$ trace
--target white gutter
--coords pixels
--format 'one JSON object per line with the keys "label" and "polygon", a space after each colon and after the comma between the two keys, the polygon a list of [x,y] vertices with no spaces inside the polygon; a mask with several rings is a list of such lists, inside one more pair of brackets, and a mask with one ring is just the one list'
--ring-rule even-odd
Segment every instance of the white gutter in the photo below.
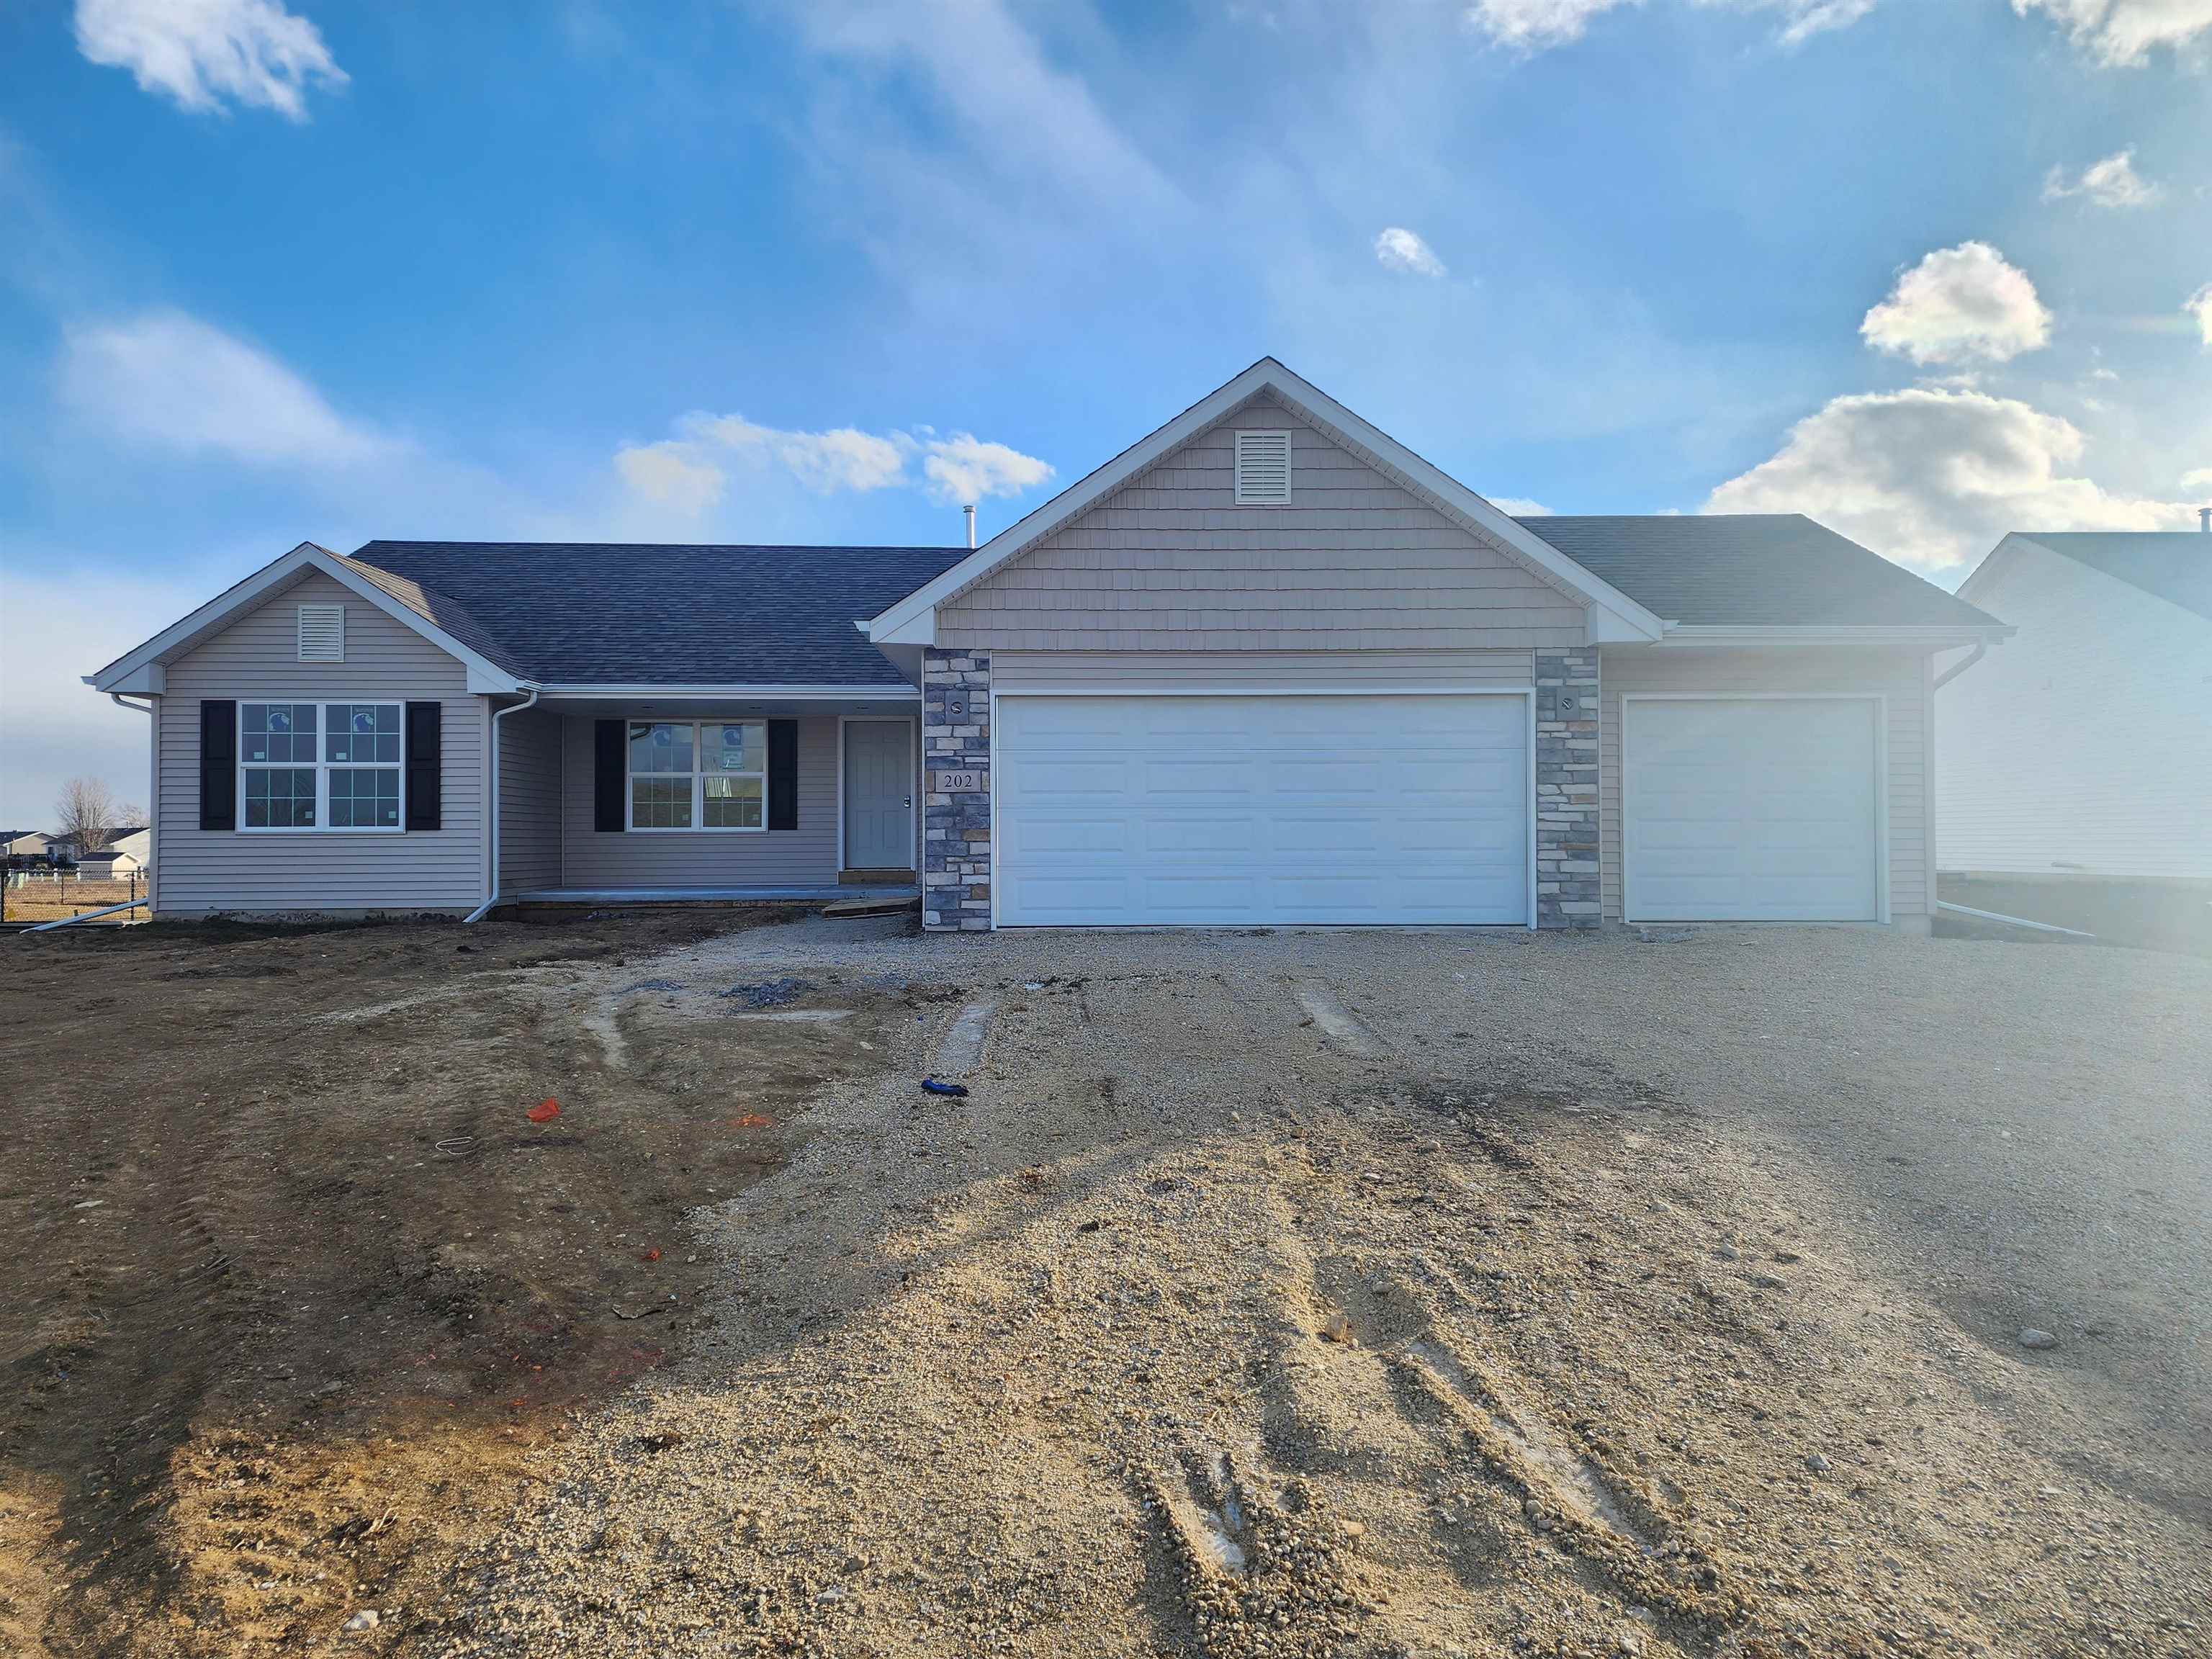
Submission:
{"label": "white gutter", "polygon": [[106,907],[70,917],[33,926],[23,930],[26,934],[43,933],[136,908],[149,902],[149,899],[142,897],[124,903]]}
{"label": "white gutter", "polygon": [[484,902],[465,918],[463,925],[473,925],[500,902],[500,857],[499,787],[501,767],[500,722],[508,715],[534,707],[540,696],[539,689],[526,686],[526,701],[494,712],[492,718],[489,826],[490,860],[489,893]]}
{"label": "white gutter", "polygon": [[2033,931],[2094,940],[2098,937],[2094,934],[2059,926],[1965,906],[1938,900],[1937,909],[1942,912],[1960,915]]}
{"label": "white gutter", "polygon": [[859,685],[694,684],[545,684],[536,690],[548,699],[616,698],[634,701],[670,701],[680,699],[761,702],[777,701],[908,701],[920,696],[913,686]]}

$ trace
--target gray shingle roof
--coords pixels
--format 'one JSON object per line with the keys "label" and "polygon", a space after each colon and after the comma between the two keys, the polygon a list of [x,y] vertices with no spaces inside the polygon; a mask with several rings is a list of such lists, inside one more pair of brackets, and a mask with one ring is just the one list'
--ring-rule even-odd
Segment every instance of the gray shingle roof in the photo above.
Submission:
{"label": "gray shingle roof", "polygon": [[[472,543],[370,541],[351,556],[360,574],[475,651],[517,676],[547,684],[900,684],[898,672],[852,625],[880,612],[967,556],[966,548]],[[1689,625],[1996,625],[1993,617],[1798,514],[1679,517],[1524,517],[1522,525],[1662,617]]]}
{"label": "gray shingle roof", "polygon": [[2204,617],[2212,619],[2212,536],[2198,532],[2021,532],[2023,538]]}
{"label": "gray shingle roof", "polygon": [[853,625],[881,611],[968,555],[967,548],[933,548],[406,542],[371,541],[351,556],[363,574],[512,672],[545,684],[902,685],[899,672]]}
{"label": "gray shingle roof", "polygon": [[1528,516],[1517,522],[1662,618],[1686,625],[1999,626],[1996,619],[1802,514],[1607,517]]}

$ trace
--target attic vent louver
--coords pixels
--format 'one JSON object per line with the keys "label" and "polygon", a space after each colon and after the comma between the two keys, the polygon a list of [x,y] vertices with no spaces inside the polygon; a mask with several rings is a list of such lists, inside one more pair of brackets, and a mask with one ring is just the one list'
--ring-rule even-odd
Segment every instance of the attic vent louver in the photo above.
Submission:
{"label": "attic vent louver", "polygon": [[1235,435],[1235,502],[1238,505],[1258,506],[1288,505],[1291,500],[1290,459],[1291,434],[1285,431],[1238,431]]}
{"label": "attic vent louver", "polygon": [[337,662],[344,659],[344,606],[341,605],[302,605],[298,607],[297,646],[299,660]]}

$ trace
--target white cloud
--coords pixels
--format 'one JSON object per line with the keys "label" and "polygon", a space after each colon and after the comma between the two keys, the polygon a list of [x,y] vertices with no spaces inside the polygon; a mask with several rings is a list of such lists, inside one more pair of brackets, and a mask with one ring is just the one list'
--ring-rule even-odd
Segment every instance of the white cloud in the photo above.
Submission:
{"label": "white cloud", "polygon": [[2063,167],[2054,166],[2046,176],[2042,194],[2045,203],[2080,196],[2101,207],[2113,210],[2149,206],[2163,196],[2163,187],[2142,178],[2134,169],[2132,147],[2087,166],[2075,180],[2069,182]]}
{"label": "white cloud", "polygon": [[347,82],[313,22],[288,13],[279,0],[77,0],[74,31],[80,52],[94,64],[130,70],[142,90],[167,95],[188,112],[222,111],[226,100],[274,110],[297,122],[307,119],[305,94],[310,81],[333,87]]}
{"label": "white cloud", "polygon": [[2002,362],[2048,344],[2051,319],[2029,278],[1985,242],[1972,241],[1930,253],[1901,276],[1888,299],[1869,311],[1861,326],[1863,338],[1877,349],[1905,356],[1917,365],[1972,362]]}
{"label": "white cloud", "polygon": [[2072,423],[2019,401],[1978,393],[1917,389],[1838,398],[1794,427],[1777,455],[1711,492],[1706,511],[1741,513],[1803,513],[1900,562],[1938,571],[1974,558],[2013,530],[2184,528],[2192,520],[2186,505],[2114,493],[2076,472],[2087,441]]}
{"label": "white cloud", "polygon": [[338,414],[313,386],[269,354],[188,314],[165,309],[118,320],[73,325],[66,331],[59,374],[62,400],[75,415],[112,438],[189,454],[216,453],[259,465],[354,465],[391,455],[402,447],[396,441]]}
{"label": "white cloud", "polygon": [[2143,63],[2152,50],[2161,46],[2178,50],[2212,30],[2212,0],[2011,0],[2015,13],[2023,17],[2040,11],[2067,29],[2072,41],[2108,67]]}
{"label": "white cloud", "polygon": [[933,500],[955,505],[1021,494],[1054,476],[1050,465],[1007,447],[960,432],[941,439],[927,428],[878,434],[848,427],[815,432],[766,428],[737,415],[693,413],[679,418],[673,439],[622,447],[614,459],[617,472],[632,497],[683,519],[701,520],[723,501],[731,465],[777,471],[814,494],[866,493],[918,483],[907,464],[918,459],[921,486]]}
{"label": "white cloud", "polygon": [[1624,4],[1642,3],[1642,0],[1474,0],[1464,14],[1468,23],[1499,44],[1522,50],[1536,50],[1578,40],[1585,33],[1590,18]]}
{"label": "white cloud", "polygon": [[[1499,44],[1526,52],[1581,40],[1593,18],[1625,6],[1643,4],[1645,0],[1473,0],[1463,15],[1468,25]],[[1880,0],[1692,0],[1698,7],[1781,13],[1779,38],[1788,45],[1796,45],[1817,33],[1849,26],[1873,10]]]}
{"label": "white cloud", "polygon": [[2209,283],[2195,291],[2184,304],[2183,310],[2196,320],[2204,345],[2212,349],[2212,283]]}
{"label": "white cloud", "polygon": [[778,466],[813,493],[868,492],[901,482],[905,456],[898,441],[848,427],[814,432],[770,428],[746,421],[741,416],[693,414],[678,422],[678,428],[694,446]]}
{"label": "white cloud", "polygon": [[2180,481],[2181,485],[2185,490],[2212,489],[2212,466],[2193,470],[2183,476]]}
{"label": "white cloud", "polygon": [[1547,516],[1551,514],[1552,509],[1540,502],[1526,498],[1492,496],[1486,498],[1493,507],[1511,517]]}
{"label": "white cloud", "polygon": [[617,451],[614,465],[624,485],[635,497],[681,520],[699,520],[718,505],[726,493],[727,476],[710,461],[697,459],[685,445],[672,441],[646,445],[626,446]]}
{"label": "white cloud", "polygon": [[1389,226],[1378,234],[1373,244],[1376,258],[1386,270],[1438,279],[1446,274],[1446,266],[1421,236],[1408,228]]}
{"label": "white cloud", "polygon": [[983,441],[963,432],[945,440],[928,439],[923,445],[922,467],[931,497],[943,504],[971,504],[985,498],[1015,495],[1046,482],[1054,472],[1050,465],[998,443]]}

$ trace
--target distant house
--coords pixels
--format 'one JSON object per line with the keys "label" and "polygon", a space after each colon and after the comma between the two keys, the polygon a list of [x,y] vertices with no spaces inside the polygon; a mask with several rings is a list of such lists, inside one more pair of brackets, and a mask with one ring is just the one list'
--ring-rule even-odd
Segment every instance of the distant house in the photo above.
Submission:
{"label": "distant house", "polygon": [[10,865],[19,865],[25,861],[47,861],[57,856],[56,849],[60,839],[40,832],[18,830],[0,831],[0,848],[4,848],[4,856]]}
{"label": "distant house", "polygon": [[2105,931],[2112,921],[2160,923],[2212,937],[2212,533],[2079,532],[2008,535],[1960,588],[1960,598],[2017,627],[2017,637],[1939,691],[1937,791],[1938,864],[1947,899],[2033,917]]}
{"label": "distant house", "polygon": [[129,852],[111,848],[80,855],[77,863],[77,878],[86,881],[126,881],[142,873],[144,867],[143,860]]}
{"label": "distant house", "polygon": [[106,843],[106,850],[126,852],[142,867],[150,860],[150,830],[142,827],[121,830],[112,833]]}

